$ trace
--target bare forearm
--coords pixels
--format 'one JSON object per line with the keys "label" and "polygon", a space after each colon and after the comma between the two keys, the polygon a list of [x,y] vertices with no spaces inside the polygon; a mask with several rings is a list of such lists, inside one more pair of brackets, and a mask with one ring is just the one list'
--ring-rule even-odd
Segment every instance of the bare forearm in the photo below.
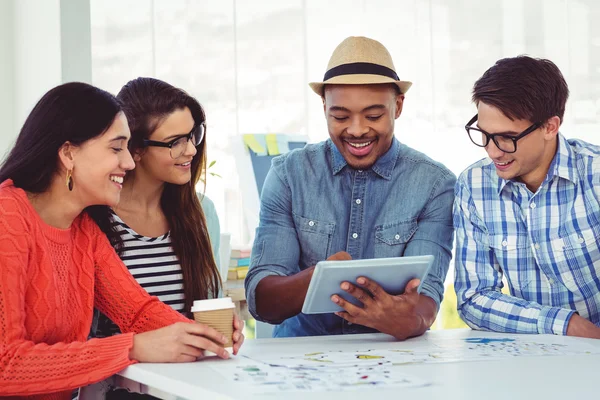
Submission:
{"label": "bare forearm", "polygon": [[301,312],[302,307],[312,275],[314,266],[292,276],[268,276],[264,278],[257,284],[255,297],[256,299],[256,310],[259,315],[266,320],[271,321],[280,321],[294,316]]}
{"label": "bare forearm", "polygon": [[595,325],[591,322],[577,314],[573,314],[569,322],[567,329],[567,336],[572,336],[590,338],[600,339],[600,328]]}
{"label": "bare forearm", "polygon": [[[402,340],[411,337],[419,336],[426,332],[431,326],[435,320],[438,310],[436,302],[431,298],[421,294],[417,303],[414,309],[414,313],[408,321],[408,326],[398,326],[398,334],[394,334],[395,337]],[[402,323],[406,323],[406,319],[400,323]]]}

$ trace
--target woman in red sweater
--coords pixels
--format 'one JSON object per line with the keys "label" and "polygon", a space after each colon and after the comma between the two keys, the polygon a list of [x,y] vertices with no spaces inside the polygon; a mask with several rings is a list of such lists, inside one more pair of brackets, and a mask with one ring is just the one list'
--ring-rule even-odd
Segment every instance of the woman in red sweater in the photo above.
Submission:
{"label": "woman in red sweater", "polygon": [[[127,148],[130,132],[119,102],[109,93],[83,83],[68,83],[50,90],[36,105],[27,119],[12,150],[0,169],[0,395],[46,399],[69,399],[73,389],[102,380],[136,362],[191,362],[200,357],[205,349],[225,358],[229,356],[217,343],[225,343],[223,335],[206,326],[194,323],[142,289],[123,264],[104,234],[87,214],[96,205],[117,206],[124,176],[135,167]],[[123,334],[105,338],[87,340],[95,306],[119,326]]]}

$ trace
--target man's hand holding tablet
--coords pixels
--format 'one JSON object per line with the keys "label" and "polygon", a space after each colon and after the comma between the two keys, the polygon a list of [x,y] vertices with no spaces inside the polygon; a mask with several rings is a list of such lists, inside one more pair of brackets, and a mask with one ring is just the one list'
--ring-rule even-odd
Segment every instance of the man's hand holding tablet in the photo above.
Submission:
{"label": "man's hand holding tablet", "polygon": [[[351,260],[350,254],[340,251],[326,261],[338,260],[337,263],[319,263],[314,271],[303,308],[303,313],[319,313],[337,310],[335,314],[351,323],[366,326],[391,335],[401,340],[422,334],[431,324],[435,318],[436,304],[434,300],[418,293],[421,279],[425,278],[433,260],[433,256],[405,257],[386,259],[358,260],[347,263],[338,261]],[[349,276],[360,275],[338,283],[340,291],[331,286],[331,281],[339,280],[339,276]],[[328,290],[333,293],[328,294],[332,307],[322,304],[322,290]],[[377,284],[376,279],[384,285]],[[371,279],[365,275],[376,278]],[[388,287],[387,292],[383,286]]]}

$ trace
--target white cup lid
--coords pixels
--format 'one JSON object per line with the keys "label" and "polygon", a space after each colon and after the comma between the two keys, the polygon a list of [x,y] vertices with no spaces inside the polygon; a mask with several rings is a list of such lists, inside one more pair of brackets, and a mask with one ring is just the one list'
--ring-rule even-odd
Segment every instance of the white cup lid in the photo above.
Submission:
{"label": "white cup lid", "polygon": [[235,305],[230,297],[223,297],[225,298],[208,299],[204,300],[200,300],[194,301],[191,311],[193,312],[212,311],[216,310],[225,309],[235,308]]}

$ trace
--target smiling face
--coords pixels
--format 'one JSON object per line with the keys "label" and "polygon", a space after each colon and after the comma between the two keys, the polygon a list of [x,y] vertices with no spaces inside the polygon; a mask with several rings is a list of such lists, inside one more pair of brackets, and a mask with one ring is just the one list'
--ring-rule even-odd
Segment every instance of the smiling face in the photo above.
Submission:
{"label": "smiling face", "polygon": [[323,102],[330,137],[350,167],[360,170],[369,168],[374,165],[378,158],[385,154],[390,148],[394,135],[394,123],[401,113],[404,97],[403,95],[397,95],[393,86],[389,84],[373,85],[326,85]]}
{"label": "smiling face", "polygon": [[181,185],[188,183],[191,179],[192,173],[191,168],[192,164],[192,160],[198,151],[191,141],[187,141],[187,137],[196,124],[188,107],[175,111],[165,118],[162,122],[151,134],[147,139],[159,142],[167,143],[177,139],[183,140],[185,148],[181,156],[175,159],[171,158],[171,152],[169,148],[152,146],[147,147],[136,152],[134,156],[136,163],[136,174],[142,174],[157,181]]}
{"label": "smiling face", "polygon": [[123,179],[127,171],[132,170],[135,165],[127,148],[127,144],[130,138],[130,132],[125,115],[121,112],[115,118],[112,124],[104,134],[85,142],[79,146],[65,145],[60,150],[60,157],[67,169],[72,169],[73,189],[73,194],[79,198],[84,207],[95,205],[107,205],[113,207],[118,204],[122,187]]}
{"label": "smiling face", "polygon": [[[500,150],[491,140],[485,148],[490,159],[494,162],[498,176],[506,180],[518,180],[524,182],[531,190],[535,192],[545,177],[556,151],[557,142],[556,137],[560,123],[559,117],[552,117],[544,125],[517,141],[517,150],[513,153],[506,153]],[[478,127],[491,134],[502,133],[516,136],[528,128],[533,122],[526,120],[512,120],[498,109],[482,102],[478,103]]]}

